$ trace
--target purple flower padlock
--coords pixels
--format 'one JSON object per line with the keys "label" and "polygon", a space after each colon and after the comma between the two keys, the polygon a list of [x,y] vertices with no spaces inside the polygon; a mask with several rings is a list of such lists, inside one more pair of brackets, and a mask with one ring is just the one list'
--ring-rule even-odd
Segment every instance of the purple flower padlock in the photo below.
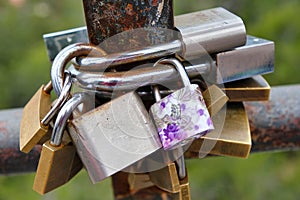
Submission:
{"label": "purple flower padlock", "polygon": [[214,127],[199,87],[195,84],[191,84],[183,66],[180,61],[174,58],[160,60],[155,64],[170,64],[175,66],[181,77],[184,87],[176,91],[161,99],[158,89],[158,86],[154,86],[153,89],[154,95],[157,102],[150,107],[150,115],[152,116],[156,126],[164,149],[167,150],[175,149],[180,145],[185,145],[189,141],[195,138],[199,138],[215,128]]}

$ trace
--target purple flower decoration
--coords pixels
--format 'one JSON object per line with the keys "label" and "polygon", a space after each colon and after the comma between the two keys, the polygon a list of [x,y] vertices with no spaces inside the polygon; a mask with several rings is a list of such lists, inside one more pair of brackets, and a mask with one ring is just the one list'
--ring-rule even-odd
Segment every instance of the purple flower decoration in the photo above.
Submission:
{"label": "purple flower decoration", "polygon": [[212,121],[211,118],[208,118],[207,121],[207,125],[210,126],[212,125]]}
{"label": "purple flower decoration", "polygon": [[181,110],[184,111],[185,111],[186,107],[186,104],[182,103],[181,106]]}
{"label": "purple flower decoration", "polygon": [[163,109],[166,107],[166,103],[165,102],[161,102],[160,104],[160,108]]}
{"label": "purple flower decoration", "polygon": [[175,123],[171,123],[170,125],[169,123],[165,129],[163,129],[164,135],[168,141],[169,138],[172,142],[176,137],[178,136],[176,136],[179,130],[179,128],[177,124]]}
{"label": "purple flower decoration", "polygon": [[204,115],[204,109],[200,109],[199,108],[198,113],[200,116]]}

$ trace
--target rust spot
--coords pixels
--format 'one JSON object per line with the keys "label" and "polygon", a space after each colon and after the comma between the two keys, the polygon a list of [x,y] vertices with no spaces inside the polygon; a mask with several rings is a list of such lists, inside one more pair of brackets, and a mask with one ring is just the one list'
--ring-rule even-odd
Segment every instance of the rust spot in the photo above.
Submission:
{"label": "rust spot", "polygon": [[132,4],[128,4],[125,9],[127,15],[132,16],[135,14],[134,10],[133,9],[133,5]]}
{"label": "rust spot", "polygon": [[157,6],[158,4],[158,0],[152,0],[152,6]]}

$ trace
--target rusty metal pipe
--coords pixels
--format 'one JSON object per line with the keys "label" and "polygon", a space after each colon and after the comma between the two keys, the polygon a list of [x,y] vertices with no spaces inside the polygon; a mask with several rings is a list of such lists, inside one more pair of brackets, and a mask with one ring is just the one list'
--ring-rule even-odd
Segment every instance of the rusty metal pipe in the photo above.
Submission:
{"label": "rusty metal pipe", "polygon": [[[253,143],[252,148],[252,152],[281,151],[299,150],[300,146],[300,85],[296,85],[273,87],[271,91],[270,101],[264,102],[246,102],[245,105],[249,119]],[[19,126],[22,113],[22,109],[12,109],[10,110],[4,110],[0,111],[0,173],[5,175],[18,173],[31,172],[35,171],[37,166],[41,147],[38,144],[28,155],[19,151]]]}
{"label": "rusty metal pipe", "polygon": [[4,110],[0,111],[0,173],[5,175],[19,173],[32,172],[36,170],[41,150],[41,146],[35,146],[33,150],[28,154],[19,151],[19,134],[20,124],[22,113],[21,107],[16,109]]}
{"label": "rusty metal pipe", "polygon": [[246,102],[245,105],[249,119],[252,138],[253,143],[252,146],[252,152],[273,151],[280,150],[284,151],[297,150],[300,148],[300,85],[292,85],[286,86],[275,87],[271,89],[271,97],[270,101],[264,102]]}
{"label": "rusty metal pipe", "polygon": [[[161,0],[151,1],[121,0],[83,0],[83,4],[90,43],[98,45],[106,39],[121,32],[138,28],[152,27],[161,28],[173,29],[174,25],[173,2],[172,0]],[[120,41],[115,40],[115,46],[118,50],[119,44]],[[145,38],[145,40],[150,40],[154,38]]]}

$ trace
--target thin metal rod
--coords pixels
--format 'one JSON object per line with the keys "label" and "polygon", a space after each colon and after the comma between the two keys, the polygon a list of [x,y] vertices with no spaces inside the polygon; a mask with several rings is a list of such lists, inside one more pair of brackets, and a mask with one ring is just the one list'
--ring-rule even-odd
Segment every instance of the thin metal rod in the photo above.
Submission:
{"label": "thin metal rod", "polygon": [[[253,142],[252,147],[252,152],[281,151],[300,150],[300,84],[298,85],[272,87],[270,101],[262,102],[246,102],[245,106],[248,114]],[[0,174],[9,174],[29,172],[35,171],[37,166],[41,147],[38,144],[28,155],[19,151],[19,129],[22,112],[22,109],[18,109],[4,110],[0,111]],[[194,156],[197,158],[198,154]]]}
{"label": "thin metal rod", "polygon": [[[146,85],[158,84],[162,84],[173,81],[177,80],[178,74],[177,70],[170,64],[166,63],[167,64],[159,64],[155,67],[151,64],[149,64],[149,67],[139,68],[131,70],[124,72],[116,72],[94,73],[80,73],[75,76],[77,77],[73,79],[74,84],[84,89],[92,90],[107,91],[124,91],[133,90]],[[206,79],[204,80],[214,82],[214,78],[216,68],[214,63],[205,62],[201,64],[186,66],[185,68],[187,73],[190,78],[194,78],[200,75],[205,75]],[[72,73],[77,73],[72,70]],[[55,70],[58,72],[59,70]]]}
{"label": "thin metal rod", "polygon": [[82,71],[103,71],[109,68],[138,61],[143,61],[151,59],[158,58],[171,55],[177,53],[179,53],[182,49],[182,44],[180,40],[175,40],[170,42],[162,44],[152,46],[148,46],[143,48],[138,49],[134,49],[130,51],[120,52],[110,54],[100,57],[86,58],[78,57],[74,62],[76,69],[80,69]]}

